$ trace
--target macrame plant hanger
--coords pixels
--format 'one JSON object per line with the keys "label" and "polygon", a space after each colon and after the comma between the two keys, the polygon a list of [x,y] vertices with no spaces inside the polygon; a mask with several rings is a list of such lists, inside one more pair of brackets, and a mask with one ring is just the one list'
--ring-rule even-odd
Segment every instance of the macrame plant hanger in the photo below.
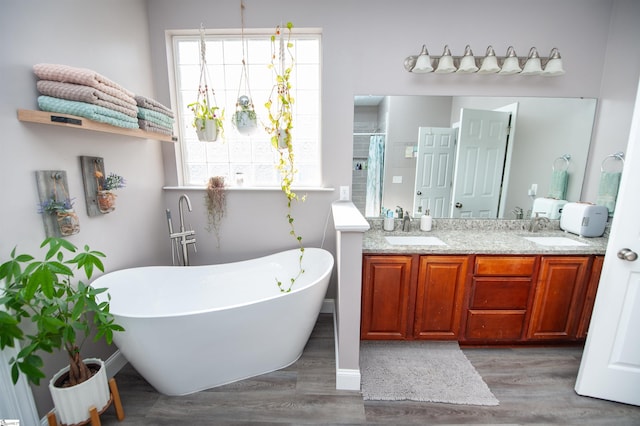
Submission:
{"label": "macrame plant hanger", "polygon": [[[198,134],[198,138],[202,141],[215,141],[218,137],[218,133],[222,133],[222,112],[218,113],[217,102],[213,86],[210,87],[210,79],[206,59],[206,47],[205,30],[202,23],[200,29],[200,77],[198,89],[197,99],[192,108],[196,116],[194,120],[194,126]],[[206,121],[197,121],[199,119]]]}
{"label": "macrame plant hanger", "polygon": [[240,134],[247,135],[254,133],[257,128],[257,117],[252,100],[252,96],[249,83],[245,46],[244,29],[244,12],[245,6],[243,0],[240,1],[241,23],[242,64],[242,66],[236,104],[236,109],[233,118],[233,123]]}

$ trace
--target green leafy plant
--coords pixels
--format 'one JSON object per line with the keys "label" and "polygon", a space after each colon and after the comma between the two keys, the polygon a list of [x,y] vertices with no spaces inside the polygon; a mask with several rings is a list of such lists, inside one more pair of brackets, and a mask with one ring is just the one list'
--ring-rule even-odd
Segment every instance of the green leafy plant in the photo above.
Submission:
{"label": "green leafy plant", "polygon": [[188,108],[193,112],[194,116],[192,123],[193,127],[199,130],[204,130],[206,127],[206,120],[213,120],[221,136],[224,134],[224,110],[214,105],[210,106],[205,97],[187,105]]}
{"label": "green leafy plant", "polygon": [[61,200],[57,200],[56,198],[52,197],[40,203],[38,212],[42,214],[49,214],[54,215],[60,212],[64,212],[73,209],[74,204],[73,199],[67,198]]}
{"label": "green leafy plant", "polygon": [[126,183],[125,179],[123,177],[112,172],[106,177],[104,177],[103,173],[97,170],[94,174],[97,180],[97,184],[98,190],[110,191],[120,189],[125,187]]}
{"label": "green leafy plant", "polygon": [[216,239],[218,249],[220,246],[220,224],[226,213],[226,193],[225,180],[223,176],[214,176],[209,179],[206,191],[205,200],[207,211],[207,217],[208,223],[206,229],[208,232],[215,231]]}
{"label": "green leafy plant", "polygon": [[[94,340],[104,339],[108,344],[112,344],[113,332],[125,330],[116,324],[109,310],[109,301],[98,302],[95,297],[107,290],[93,288],[81,280],[74,280],[74,273],[82,271],[87,280],[91,279],[95,269],[104,271],[102,259],[105,255],[86,246],[80,251],[71,243],[61,238],[46,238],[40,247],[47,247],[45,256],[41,261],[29,254],[16,254],[16,247],[11,252],[10,259],[0,266],[0,280],[4,280],[5,286],[0,289],[0,303],[7,311],[0,310],[0,349],[14,347],[17,340],[24,345],[15,357],[10,358],[11,374],[14,384],[18,382],[20,372],[24,373],[29,382],[39,385],[41,379],[45,377],[42,358],[37,354],[42,351],[51,353],[55,349],[65,350],[70,361],[69,382],[71,386],[81,383],[91,377],[91,373],[80,357],[80,349],[92,331],[96,331]],[[28,335],[22,330],[26,324],[30,325]],[[69,254],[74,256],[70,259],[64,259]]]}
{"label": "green leafy plant", "polygon": [[290,292],[295,282],[304,272],[302,261],[304,254],[304,248],[301,236],[296,232],[292,210],[292,201],[304,201],[305,197],[299,197],[292,189],[296,173],[292,134],[293,124],[293,111],[294,99],[291,92],[291,76],[295,63],[295,59],[292,52],[293,45],[291,41],[292,23],[288,22],[286,26],[288,36],[286,42],[283,40],[280,26],[276,27],[276,31],[271,37],[271,61],[268,67],[273,71],[275,83],[268,100],[265,105],[268,111],[269,124],[265,129],[271,136],[271,145],[280,153],[277,167],[281,178],[281,188],[287,198],[287,220],[290,227],[290,233],[296,240],[300,251],[299,262],[299,273],[291,279],[287,287],[280,280],[276,279],[278,286],[282,292]]}

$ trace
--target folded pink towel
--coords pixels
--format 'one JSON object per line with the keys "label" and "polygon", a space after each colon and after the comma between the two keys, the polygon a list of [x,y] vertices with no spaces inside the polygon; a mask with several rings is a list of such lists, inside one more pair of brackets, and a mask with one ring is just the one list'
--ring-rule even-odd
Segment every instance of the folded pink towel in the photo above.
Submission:
{"label": "folded pink towel", "polygon": [[107,94],[93,87],[77,84],[57,82],[58,81],[40,80],[37,83],[37,89],[43,95],[69,100],[89,103],[112,109],[122,113],[133,117],[137,117],[138,111],[137,107],[119,98]]}
{"label": "folded pink towel", "polygon": [[33,65],[34,72],[40,79],[84,85],[96,88],[103,92],[121,99],[136,105],[136,101],[134,97],[134,93],[128,90],[111,80],[92,70],[84,68],[80,68],[59,64],[49,64],[44,63]]}

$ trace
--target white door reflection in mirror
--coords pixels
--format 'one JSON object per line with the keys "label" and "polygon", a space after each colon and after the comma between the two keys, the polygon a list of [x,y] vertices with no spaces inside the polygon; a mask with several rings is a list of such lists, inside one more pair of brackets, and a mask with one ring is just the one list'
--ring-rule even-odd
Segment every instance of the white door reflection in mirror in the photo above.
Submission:
{"label": "white door reflection in mirror", "polygon": [[449,128],[419,127],[419,131],[416,172],[415,189],[413,208],[414,215],[418,215],[419,210],[425,214],[428,209],[434,217],[450,217],[451,193],[455,156],[455,150],[457,130]]}
{"label": "white door reflection in mirror", "polygon": [[498,214],[507,147],[509,120],[510,116],[509,112],[467,109],[463,108],[461,114],[461,120],[457,152],[456,170],[454,176],[452,201],[453,205],[451,217],[456,218],[496,218]]}

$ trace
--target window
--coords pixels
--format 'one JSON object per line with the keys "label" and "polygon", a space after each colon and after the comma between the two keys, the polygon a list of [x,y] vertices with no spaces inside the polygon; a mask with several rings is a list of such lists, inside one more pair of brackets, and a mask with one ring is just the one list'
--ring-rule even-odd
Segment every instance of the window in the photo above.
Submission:
{"label": "window", "polygon": [[[271,37],[274,31],[244,33],[244,51],[251,97],[258,117],[259,130],[249,136],[239,134],[231,123],[238,96],[248,95],[241,86],[243,47],[241,34],[206,34],[206,54],[209,82],[213,87],[217,105],[224,110],[224,140],[210,143],[198,141],[192,122],[193,116],[187,105],[196,100],[200,76],[200,36],[174,34],[171,39],[174,66],[172,83],[177,107],[178,136],[180,145],[178,170],[182,169],[182,185],[205,185],[210,176],[224,176],[230,187],[236,185],[236,173],[243,172],[245,185],[255,187],[280,187],[280,178],[276,168],[277,154],[271,146],[270,137],[261,124],[267,120],[267,111],[264,105],[268,99],[274,83],[272,71],[268,66],[271,56]],[[292,131],[297,174],[293,186],[321,186],[320,161],[320,33],[304,33],[295,29],[291,37],[295,62],[292,74],[292,90],[294,98],[294,127]]]}

